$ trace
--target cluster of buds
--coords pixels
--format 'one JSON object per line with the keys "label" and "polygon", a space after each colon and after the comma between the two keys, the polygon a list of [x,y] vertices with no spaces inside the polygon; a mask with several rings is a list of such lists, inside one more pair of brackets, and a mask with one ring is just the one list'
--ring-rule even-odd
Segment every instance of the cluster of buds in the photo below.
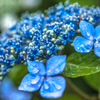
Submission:
{"label": "cluster of buds", "polygon": [[[98,23],[100,19],[100,9],[98,6],[97,8],[91,7],[81,7],[78,3],[70,4],[70,2],[65,2],[63,6],[63,3],[60,3],[52,7],[51,7],[45,11],[45,14],[43,14],[39,12],[31,14],[27,13],[23,14],[20,22],[15,21],[6,32],[3,32],[0,37],[1,38],[0,42],[1,44],[1,48],[3,48],[4,49],[2,54],[1,52],[0,54],[1,56],[0,61],[4,61],[0,62],[0,72],[5,72],[1,70],[6,69],[7,69],[12,66],[12,62],[16,64],[17,63],[22,63],[26,64],[30,61],[35,61],[37,60],[43,62],[46,60],[47,60],[53,55],[57,55],[57,52],[62,50],[66,44],[67,43],[69,42],[70,43],[75,35],[79,30],[79,24],[80,20],[83,20],[89,22],[94,25]],[[6,61],[10,63],[8,64],[6,64],[3,62]],[[7,53],[8,56],[6,57],[5,58],[6,54]],[[3,52],[5,50],[8,52]],[[2,76],[3,74],[1,73],[0,75]],[[3,65],[3,69],[2,68]]]}

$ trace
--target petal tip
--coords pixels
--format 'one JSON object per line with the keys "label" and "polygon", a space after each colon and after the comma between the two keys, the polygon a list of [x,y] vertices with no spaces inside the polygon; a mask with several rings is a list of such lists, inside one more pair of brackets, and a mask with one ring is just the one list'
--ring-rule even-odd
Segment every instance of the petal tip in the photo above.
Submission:
{"label": "petal tip", "polygon": [[20,86],[19,85],[18,90],[22,90],[24,89]]}
{"label": "petal tip", "polygon": [[46,70],[46,75],[49,76],[56,75],[62,72],[64,69],[66,65],[66,55],[58,55],[60,56],[55,56],[49,59],[47,63]]}
{"label": "petal tip", "polygon": [[[60,98],[62,96],[66,86],[66,82],[64,78],[62,76],[58,76],[56,77],[47,77],[49,78],[45,80],[43,85],[42,86],[40,90],[40,95],[45,98],[56,99],[56,98]],[[47,87],[48,87],[48,88],[47,89]]]}
{"label": "petal tip", "polygon": [[44,64],[39,61],[30,61],[32,62],[28,62],[28,71],[33,75],[44,75],[45,73],[45,66],[43,65]]}
{"label": "petal tip", "polygon": [[61,55],[57,56],[62,58],[62,59],[66,60],[67,56],[65,55]]}

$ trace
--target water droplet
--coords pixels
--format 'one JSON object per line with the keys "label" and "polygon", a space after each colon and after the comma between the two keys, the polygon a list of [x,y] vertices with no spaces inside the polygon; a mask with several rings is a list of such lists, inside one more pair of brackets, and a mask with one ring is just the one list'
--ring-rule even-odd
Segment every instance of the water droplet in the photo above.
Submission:
{"label": "water droplet", "polygon": [[39,81],[40,77],[38,76],[37,76],[33,79],[32,80],[31,84],[35,84]]}
{"label": "water droplet", "polygon": [[54,71],[56,71],[56,73],[60,71],[59,70],[58,68]]}
{"label": "water droplet", "polygon": [[45,89],[48,89],[49,88],[48,84],[44,84]]}
{"label": "water droplet", "polygon": [[63,88],[59,85],[57,84],[56,84],[56,88],[59,89]]}
{"label": "water droplet", "polygon": [[36,68],[35,67],[33,71],[36,73],[40,72],[38,71],[40,70]]}

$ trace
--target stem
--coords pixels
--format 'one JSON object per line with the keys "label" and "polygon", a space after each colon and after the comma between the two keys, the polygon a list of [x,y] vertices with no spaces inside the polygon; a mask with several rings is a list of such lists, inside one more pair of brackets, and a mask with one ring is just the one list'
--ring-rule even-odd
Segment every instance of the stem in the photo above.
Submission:
{"label": "stem", "polygon": [[75,87],[75,83],[74,85],[69,78],[65,77],[67,82],[67,87],[73,92],[77,95],[85,100],[100,100],[100,99],[96,98],[98,97],[91,96],[87,94],[86,94],[82,91],[76,86]]}
{"label": "stem", "polygon": [[98,100],[100,100],[100,89],[99,87],[98,94]]}

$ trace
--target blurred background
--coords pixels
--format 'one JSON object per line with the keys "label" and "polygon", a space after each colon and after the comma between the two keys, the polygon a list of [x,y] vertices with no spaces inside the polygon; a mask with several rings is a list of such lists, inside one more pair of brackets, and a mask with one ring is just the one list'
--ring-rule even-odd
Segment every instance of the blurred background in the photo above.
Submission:
{"label": "blurred background", "polygon": [[[60,2],[65,2],[65,0],[0,0],[0,32],[7,29],[10,24],[15,20],[20,18],[21,14],[27,11],[31,12],[29,13],[36,12],[38,10],[42,11],[42,12],[49,7],[50,7]],[[100,6],[100,0],[71,0],[69,1],[73,3],[78,2],[81,6],[86,5],[91,6],[93,6],[91,5]]]}
{"label": "blurred background", "polygon": [[[23,13],[27,11],[30,13],[37,12],[35,11],[40,11],[44,12],[44,10],[45,10],[49,7],[53,6],[58,3],[61,2],[65,2],[65,0],[0,0],[0,33],[8,28],[14,20],[19,20],[22,13]],[[46,99],[45,99],[41,97],[40,98],[39,91],[36,92],[32,94],[28,94],[24,92],[22,93],[18,91],[17,90],[17,86],[18,86],[20,82],[17,83],[14,79],[14,77],[11,79],[7,78],[3,81],[7,84],[3,84],[2,82],[0,89],[0,100],[48,100]],[[80,89],[87,93],[92,94],[97,93],[97,91],[89,86],[84,80],[82,76],[81,78],[71,79]],[[96,6],[100,6],[100,0],[70,0],[71,4],[72,3],[78,2],[81,6],[87,5],[90,6],[94,5]],[[77,96],[78,95],[73,94],[70,90],[66,89],[62,98],[56,100],[83,100]],[[15,76],[17,76],[18,72],[20,73],[21,71],[15,67],[16,71]],[[11,75],[13,71],[12,71],[9,76],[13,76]],[[5,91],[6,89],[6,93]],[[24,98],[25,97],[27,98]]]}

